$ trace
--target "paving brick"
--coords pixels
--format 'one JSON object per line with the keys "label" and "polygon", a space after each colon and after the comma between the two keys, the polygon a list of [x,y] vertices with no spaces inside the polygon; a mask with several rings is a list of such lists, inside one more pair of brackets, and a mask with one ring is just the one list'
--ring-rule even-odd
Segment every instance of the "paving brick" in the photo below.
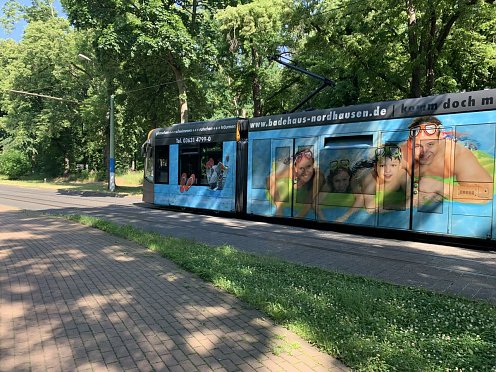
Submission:
{"label": "paving brick", "polygon": [[[134,244],[93,229],[69,222],[44,216],[28,217],[24,214],[10,214],[3,212],[0,216],[0,231],[19,238],[16,242],[23,249],[16,249],[10,239],[0,234],[0,252],[8,250],[9,260],[0,260],[0,282],[2,293],[8,288],[23,291],[22,295],[13,293],[0,298],[1,311],[0,346],[2,360],[0,371],[37,370],[66,370],[148,371],[156,370],[201,371],[276,370],[292,360],[285,359],[275,363],[268,346],[282,330],[261,318],[262,314],[247,307],[232,296],[221,292],[157,255],[149,256],[144,249]],[[322,361],[323,365],[333,359],[312,349],[312,357]],[[302,352],[292,364],[308,360],[308,354]],[[300,344],[305,342],[292,335]],[[24,308],[34,309],[25,313]]]}

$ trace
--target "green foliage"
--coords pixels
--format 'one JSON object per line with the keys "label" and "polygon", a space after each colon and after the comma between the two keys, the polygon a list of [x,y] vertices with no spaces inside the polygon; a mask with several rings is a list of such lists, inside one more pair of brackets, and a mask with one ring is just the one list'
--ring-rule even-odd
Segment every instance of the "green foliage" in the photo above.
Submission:
{"label": "green foliage", "polygon": [[126,172],[117,174],[116,177],[116,182],[119,186],[130,185],[142,185],[143,181],[143,172],[139,171],[128,171]]}
{"label": "green foliage", "polygon": [[72,166],[82,149],[75,146],[80,140],[80,118],[76,108],[74,93],[78,84],[72,76],[71,68],[76,57],[77,36],[70,28],[66,19],[53,17],[44,21],[32,20],[26,28],[23,40],[19,44],[10,45],[6,55],[3,85],[8,89],[59,98],[53,99],[19,93],[7,92],[2,94],[1,100],[2,110],[8,114],[1,122],[6,134],[2,140],[4,146],[21,150],[33,161],[34,171],[51,175],[62,174],[65,169]]}
{"label": "green foliage", "polygon": [[[335,87],[324,89],[303,108],[328,108],[359,103],[406,98],[412,96],[481,89],[496,86],[496,6],[492,0],[448,1],[409,0],[402,2],[387,0],[320,0],[302,1],[280,0],[243,1],[235,0],[211,0],[187,2],[148,1],[142,2],[61,0],[70,21],[55,15],[52,0],[37,0],[26,6],[10,0],[2,7],[0,26],[8,31],[14,22],[24,18],[28,23],[22,41],[0,40],[0,148],[18,148],[32,160],[34,171],[54,175],[72,172],[80,163],[97,173],[106,175],[109,153],[109,96],[115,95],[116,170],[123,171],[141,166],[139,154],[140,147],[150,129],[167,126],[185,119],[192,121],[226,117],[275,114],[291,110],[321,84],[307,76],[268,61],[267,56],[283,53],[299,66],[336,81]],[[11,89],[67,99],[63,101],[11,93]],[[89,57],[90,61],[76,58],[81,53]]]}
{"label": "green foliage", "polygon": [[397,286],[377,281],[335,273],[320,269],[301,266],[272,258],[256,256],[238,251],[228,246],[214,247],[188,240],[162,236],[129,226],[117,225],[107,221],[87,216],[71,216],[72,219],[136,242],[163,255],[204,279],[233,294],[265,312],[277,322],[286,326],[330,354],[339,358],[355,370],[397,370],[408,371],[463,370],[489,371],[494,369],[496,357],[496,308],[482,302],[475,302],[433,293],[418,289]]}
{"label": "green foliage", "polygon": [[0,26],[4,29],[7,34],[13,32],[15,25],[15,23],[22,19],[22,6],[15,0],[8,0],[3,3],[1,10],[3,14],[0,15]]}
{"label": "green foliage", "polygon": [[7,176],[7,178],[13,180],[18,179],[23,176],[27,174],[31,171],[31,165],[29,160],[25,154],[20,151],[16,150],[7,150],[0,154],[0,174]]}
{"label": "green foliage", "polygon": [[245,100],[251,96],[252,108],[247,115],[259,116],[265,113],[263,99],[277,86],[278,80],[273,78],[279,75],[279,68],[270,64],[267,58],[274,54],[287,45],[285,37],[285,20],[289,17],[293,2],[285,0],[263,0],[226,8],[216,13],[216,19],[228,45],[228,50],[232,55],[226,57],[228,72],[234,79],[231,89],[235,95]]}
{"label": "green foliage", "polygon": [[[385,100],[391,100],[429,94],[481,89],[496,85],[494,63],[494,16],[495,6],[478,1],[459,2],[411,0],[404,2],[386,0],[364,1],[345,0],[338,4],[333,0],[301,2],[291,18],[290,28],[295,41],[293,52],[295,56],[304,67],[336,81],[336,87],[324,91],[311,102],[312,106],[321,108]],[[314,81],[306,79],[299,82],[286,92],[289,100],[293,97],[302,97],[302,92],[310,92],[316,85]],[[408,26],[407,4],[410,4],[415,22]],[[288,80],[293,73],[287,72]]]}

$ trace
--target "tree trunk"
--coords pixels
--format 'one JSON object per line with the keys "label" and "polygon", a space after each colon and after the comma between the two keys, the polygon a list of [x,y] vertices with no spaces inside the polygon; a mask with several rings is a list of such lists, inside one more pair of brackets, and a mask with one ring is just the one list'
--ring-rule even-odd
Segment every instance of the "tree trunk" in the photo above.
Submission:
{"label": "tree trunk", "polygon": [[420,61],[421,52],[420,52],[421,44],[420,46],[417,39],[418,29],[415,9],[413,4],[413,0],[406,0],[406,8],[408,20],[407,30],[408,34],[408,48],[410,57],[410,61],[412,66],[410,86],[410,97],[421,97],[421,85],[422,67]]}
{"label": "tree trunk", "polygon": [[174,63],[174,59],[170,51],[168,54],[168,62],[172,69],[175,75],[178,91],[179,107],[180,119],[180,123],[184,123],[188,122],[189,116],[187,97],[187,91],[184,77],[183,72],[179,66]]}
{"label": "tree trunk", "polygon": [[[435,65],[444,46],[447,38],[451,31],[455,23],[460,17],[462,13],[462,9],[460,6],[447,20],[439,31],[436,28],[436,18],[435,11],[431,10],[430,28],[429,33],[432,43],[429,50],[426,66],[426,71],[427,77],[425,90],[426,94],[431,94],[435,79]],[[465,10],[476,3],[471,0],[465,4]],[[437,39],[435,39],[436,34],[438,34]]]}
{"label": "tree trunk", "polygon": [[427,37],[426,56],[426,79],[424,91],[424,95],[427,96],[431,94],[434,84],[434,79],[435,75],[434,68],[435,61],[437,60],[437,51],[433,46],[433,41],[436,35],[436,14],[434,8],[431,8],[430,10],[429,29]]}
{"label": "tree trunk", "polygon": [[260,80],[258,73],[260,66],[259,58],[257,49],[253,46],[251,47],[252,57],[252,65],[254,70],[252,80],[252,88],[253,110],[254,108],[253,115],[254,117],[258,117],[262,115],[261,91],[261,87]]}
{"label": "tree trunk", "polygon": [[191,26],[191,30],[193,34],[196,29],[197,16],[198,0],[193,0],[192,3],[192,11]]}
{"label": "tree trunk", "polygon": [[[429,17],[428,21],[424,23],[427,28],[422,34],[426,37],[418,40],[419,32],[416,17],[416,12],[413,4],[415,0],[406,0],[407,13],[408,17],[408,32],[410,59],[412,64],[411,97],[419,97],[423,94],[430,95],[433,89],[435,80],[435,67],[442,50],[449,35],[456,21],[460,18],[462,14],[469,12],[471,7],[478,2],[475,0],[468,0],[461,2],[455,9],[451,15],[447,14],[441,14],[439,16],[442,21],[442,27],[437,27],[438,16],[435,8],[431,8],[427,16]],[[425,82],[424,89],[421,89],[423,74],[425,72]],[[490,4],[493,0],[485,0]]]}

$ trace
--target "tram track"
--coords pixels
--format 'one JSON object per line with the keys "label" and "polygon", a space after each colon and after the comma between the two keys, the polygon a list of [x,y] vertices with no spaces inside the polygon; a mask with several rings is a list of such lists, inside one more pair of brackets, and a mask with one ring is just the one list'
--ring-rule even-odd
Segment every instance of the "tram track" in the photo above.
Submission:
{"label": "tram track", "polygon": [[[175,211],[151,208],[142,209],[138,210],[128,202],[114,204],[116,199],[112,198],[114,203],[110,204],[101,202],[101,197],[84,197],[69,195],[57,195],[46,198],[39,198],[40,194],[38,194],[38,199],[30,199],[29,204],[39,205],[53,209],[75,207],[79,209],[90,208],[126,208],[126,214],[133,210],[135,218],[144,222],[153,223],[157,220],[143,216],[146,212],[155,211],[162,217],[166,218],[168,223],[176,226],[180,226],[182,222],[177,222],[177,216],[182,214],[189,216],[201,216],[208,225],[210,231],[221,224],[226,225],[226,218],[202,214],[192,214],[185,211]],[[247,220],[239,220],[236,218],[229,218],[229,228],[233,229],[246,231],[246,233],[234,232],[231,230],[229,234],[245,237],[252,236],[255,234],[264,233],[263,239],[277,242],[281,240],[278,234],[284,234],[284,237],[293,235],[297,237],[303,230],[317,236],[305,237],[312,242],[308,243],[298,240],[296,245],[329,250],[329,247],[323,247],[315,244],[315,242],[332,242],[345,245],[370,244],[372,238],[364,236],[352,236],[349,234],[332,232],[303,228],[296,228],[292,226],[274,225],[270,225],[264,222],[261,223],[266,228],[258,228],[246,225]],[[10,195],[0,191],[0,200],[8,200],[26,203],[25,198],[19,198],[17,194],[33,195],[31,191],[19,192]],[[397,245],[400,243],[405,244],[405,242],[380,239],[381,248],[405,249]],[[225,232],[222,227],[214,231],[225,234]],[[350,253],[335,249],[330,249],[336,252]],[[330,235],[339,236],[339,240],[332,237]],[[424,255],[427,253],[423,252],[418,254]],[[77,202],[72,201],[77,197]],[[59,201],[62,196],[63,201]],[[163,216],[165,212],[168,216]],[[223,223],[218,222],[223,219]],[[378,249],[378,244],[374,246]],[[260,224],[252,221],[251,223]]]}
{"label": "tram track", "polygon": [[[143,204],[137,202],[139,198],[134,198],[134,203],[124,198],[79,196],[81,195],[66,195],[51,191],[30,190],[17,188],[10,192],[0,186],[0,202],[25,206],[21,208],[50,214],[79,213],[107,219],[120,224],[132,224],[140,228],[154,231],[167,235],[172,235],[183,232],[185,220],[194,221],[195,240],[201,240],[202,236],[218,235],[214,244],[229,244],[250,252],[282,256],[293,261],[299,262],[298,258],[287,258],[295,255],[293,251],[310,251],[319,252],[329,255],[340,255],[356,259],[365,259],[388,262],[392,265],[414,265],[437,270],[447,271],[461,275],[477,275],[496,279],[495,271],[475,272],[470,258],[458,257],[450,257],[446,260],[452,263],[448,267],[432,263],[441,255],[418,249],[420,243],[408,243],[400,241],[373,238],[283,225],[274,225],[263,222],[189,213],[181,211],[162,210],[151,208],[143,208]],[[249,249],[249,241],[254,246],[273,247],[265,249]],[[314,266],[323,266],[318,262],[305,263]],[[186,231],[185,236],[191,238],[191,231]],[[415,245],[416,249],[405,247],[405,245]],[[32,198],[35,191],[37,198]],[[402,255],[395,255],[400,250]]]}

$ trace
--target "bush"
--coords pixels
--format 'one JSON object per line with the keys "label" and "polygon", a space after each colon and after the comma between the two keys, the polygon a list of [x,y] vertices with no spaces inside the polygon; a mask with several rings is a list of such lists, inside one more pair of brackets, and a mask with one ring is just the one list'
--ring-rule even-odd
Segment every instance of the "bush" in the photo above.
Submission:
{"label": "bush", "polygon": [[0,156],[0,174],[6,175],[9,180],[18,179],[22,176],[27,175],[31,169],[31,165],[29,160],[27,156],[21,152],[17,150],[10,150],[8,151],[4,151]]}

